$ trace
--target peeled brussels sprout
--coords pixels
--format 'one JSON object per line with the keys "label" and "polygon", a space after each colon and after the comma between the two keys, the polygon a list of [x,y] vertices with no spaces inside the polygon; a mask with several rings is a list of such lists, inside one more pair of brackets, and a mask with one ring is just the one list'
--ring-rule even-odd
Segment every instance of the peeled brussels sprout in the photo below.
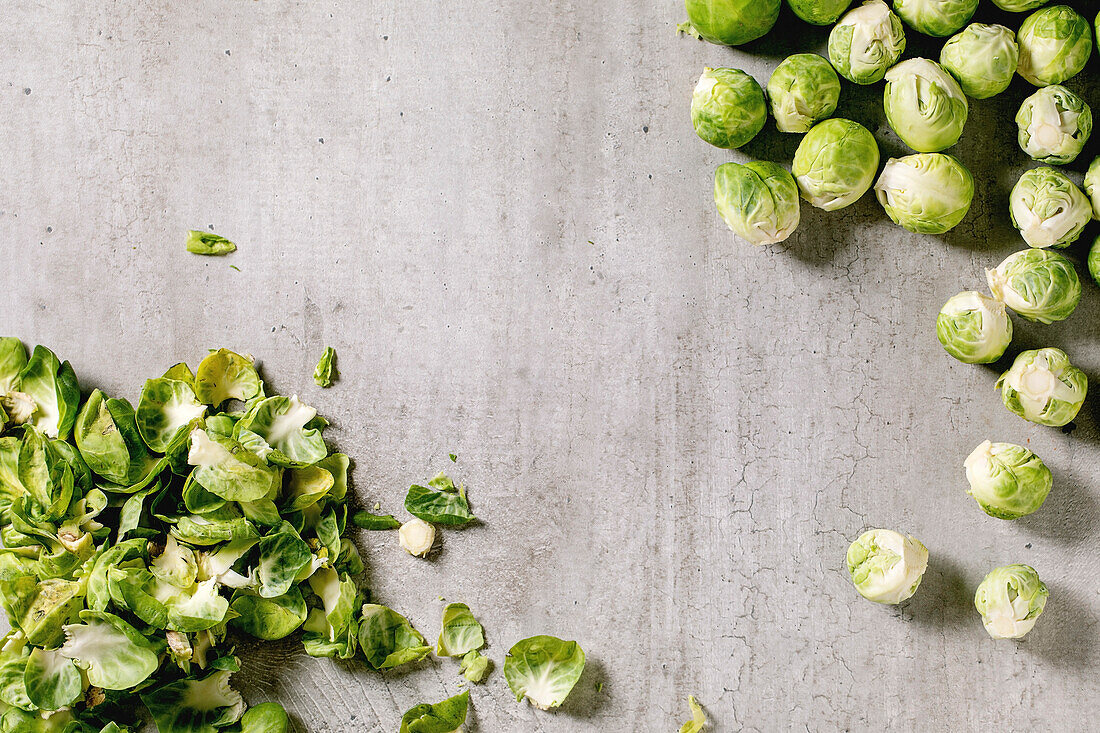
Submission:
{"label": "peeled brussels sprout", "polygon": [[1051,489],[1053,481],[1052,474],[1039,457],[1028,449],[1009,443],[993,443],[987,440],[977,447],[963,463],[970,488],[969,493],[989,516],[1007,520],[1014,520],[1032,513],[1040,508]]}
{"label": "peeled brussels sprout", "polygon": [[817,125],[804,136],[794,156],[792,172],[804,198],[816,207],[828,211],[836,210],[854,203],[871,187],[878,169],[879,151],[874,137],[866,128],[852,121],[840,118],[827,120]]}
{"label": "peeled brussels sprout", "polygon": [[766,122],[767,112],[764,94],[758,83],[751,76],[740,70],[724,68],[712,69],[706,67],[693,92],[691,108],[691,115],[693,127],[700,138],[717,147],[731,149],[741,147],[758,134]]}
{"label": "peeled brussels sprout", "polygon": [[894,11],[913,29],[923,34],[935,37],[946,37],[959,30],[970,20],[978,6],[978,0],[894,0]]}
{"label": "peeled brussels sprout", "polygon": [[1076,159],[1084,147],[1092,131],[1093,121],[1091,109],[1079,96],[1060,85],[1052,85],[1040,89],[1024,101],[1016,117],[1019,132],[1018,139],[1021,149],[1033,159],[1056,165],[1069,163]]}
{"label": "peeled brussels sprout", "polygon": [[1033,10],[1047,4],[1051,0],[992,0],[993,4],[1005,11],[1014,12],[1024,12]]}
{"label": "peeled brussels sprout", "polygon": [[1087,20],[1071,8],[1063,4],[1040,9],[1026,18],[1018,32],[1020,51],[1018,73],[1028,81],[1037,86],[1059,84],[1073,77],[1083,69],[1091,55],[1093,46],[1092,28]]}
{"label": "peeled brussels sprout", "polygon": [[691,31],[699,37],[712,43],[731,46],[740,45],[761,37],[770,31],[776,23],[780,9],[780,0],[685,0],[685,6]]}
{"label": "peeled brussels sprout", "polygon": [[399,527],[399,542],[402,548],[411,555],[418,557],[426,557],[430,552],[435,540],[436,532],[434,526],[418,518],[414,518]]}
{"label": "peeled brussels sprout", "polygon": [[1010,369],[1003,373],[995,385],[1002,390],[1002,400],[1010,411],[1034,423],[1055,427],[1064,426],[1073,420],[1083,405],[1087,394],[1088,382],[1085,374],[1071,364],[1066,353],[1055,347],[1022,352],[1015,360]]}
{"label": "peeled brussels sprout", "polygon": [[796,15],[807,22],[816,25],[833,25],[837,20],[851,4],[853,0],[788,0],[788,4]]}
{"label": "peeled brussels sprout", "polygon": [[1098,236],[1091,245],[1087,260],[1087,266],[1090,274],[1095,282],[1100,286],[1100,236]]}
{"label": "peeled brussels sprout", "polygon": [[956,144],[962,134],[968,115],[968,103],[962,90],[954,78],[935,62],[925,59],[915,58],[900,63],[887,71],[884,98],[885,113],[891,127],[908,146],[919,152],[939,152]]}
{"label": "peeled brussels sprout", "polygon": [[1092,214],[1093,218],[1100,218],[1100,157],[1096,157],[1090,165],[1084,177],[1084,190],[1090,199],[1092,206]]}
{"label": "peeled brussels sprout", "polygon": [[888,161],[875,186],[877,197],[892,220],[910,231],[921,234],[943,234],[961,222],[968,212],[974,193],[974,181],[968,170],[954,157],[936,153],[913,155]]}
{"label": "peeled brussels sprout", "polygon": [[992,363],[999,359],[1010,344],[1012,336],[1012,324],[1005,309],[1004,304],[974,291],[967,291],[952,297],[943,307],[937,319],[937,337],[948,354],[965,363]]}
{"label": "peeled brussels sprout", "polygon": [[1081,298],[1081,284],[1073,265],[1067,258],[1057,252],[1041,249],[1028,249],[1010,255],[995,270],[987,270],[987,279],[993,296],[1027,320],[1048,324],[1068,318],[1073,312]]}
{"label": "peeled brussels sprout", "polygon": [[883,79],[888,69],[896,63],[905,49],[906,42],[902,22],[882,0],[867,0],[863,5],[848,12],[832,30],[829,37],[828,48],[829,59],[839,74],[854,83],[864,85],[873,84]]}
{"label": "peeled brussels sprout", "polygon": [[732,231],[752,244],[758,245],[778,243],[788,238],[798,226],[800,216],[798,187],[791,174],[777,164],[763,161],[755,161],[746,164],[726,163],[717,168],[715,174],[715,200],[719,213]]}
{"label": "peeled brussels sprout", "polygon": [[909,598],[916,592],[927,566],[928,554],[926,547],[912,536],[885,529],[873,529],[864,533],[852,543],[847,552],[847,566],[856,589],[865,599],[884,604],[897,604]]}
{"label": "peeled brussels sprout", "polygon": [[1019,230],[1029,246],[1039,248],[1051,247],[1064,248],[1076,241],[1093,215],[1092,205],[1088,197],[1063,173],[1050,167],[1041,167],[1025,172],[1011,191],[1010,198],[1010,213],[1013,223]]}
{"label": "peeled brussels sprout", "polygon": [[982,617],[986,630],[993,639],[1010,639],[1021,638],[1032,629],[1045,607],[1049,592],[1034,569],[1027,565],[1017,564],[997,568],[987,574],[978,587],[975,596],[975,607]]}
{"label": "peeled brussels sprout", "polygon": [[948,40],[941,51],[940,64],[953,75],[966,95],[974,99],[985,99],[1004,92],[1009,86],[1018,66],[1019,49],[1014,32],[1004,26],[974,23]]}
{"label": "peeled brussels sprout", "polygon": [[809,131],[814,124],[831,116],[837,107],[841,88],[837,74],[827,60],[815,54],[796,54],[782,61],[771,76],[767,84],[767,94],[772,114],[780,131],[790,133],[804,133]]}

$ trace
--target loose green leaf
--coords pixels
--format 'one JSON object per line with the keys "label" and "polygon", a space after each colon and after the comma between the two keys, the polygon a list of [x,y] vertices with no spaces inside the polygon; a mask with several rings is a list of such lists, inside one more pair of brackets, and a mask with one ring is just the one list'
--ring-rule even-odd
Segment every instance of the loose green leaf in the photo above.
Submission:
{"label": "loose green leaf", "polygon": [[236,251],[237,247],[232,241],[213,233],[197,230],[189,230],[186,246],[187,251],[196,254],[210,256],[222,256]]}
{"label": "loose green leaf", "polygon": [[692,720],[685,722],[680,729],[680,733],[700,733],[706,728],[706,718],[701,707],[693,696],[689,696],[688,701],[692,716]]}
{"label": "loose green leaf", "polygon": [[236,427],[238,440],[255,453],[269,462],[284,466],[308,466],[326,457],[328,451],[319,429],[310,426],[316,417],[316,410],[300,402],[296,396],[290,397],[275,396],[260,401]]}
{"label": "loose green leaf", "polygon": [[207,407],[198,401],[191,382],[167,378],[147,380],[143,388],[136,413],[138,429],[149,448],[160,453],[165,453],[177,431],[205,414]]}
{"label": "loose green leaf", "polygon": [[86,610],[79,614],[84,623],[64,626],[66,640],[60,651],[61,655],[74,660],[78,666],[86,670],[89,681],[95,686],[110,690],[125,690],[136,686],[149,677],[158,667],[157,652],[145,637],[122,619],[108,613]]}
{"label": "loose green leaf", "polygon": [[203,359],[196,371],[195,382],[195,394],[201,402],[217,407],[228,399],[247,400],[262,395],[263,386],[251,359],[225,349],[219,349]]}
{"label": "loose green leaf", "polygon": [[365,510],[361,510],[352,515],[352,523],[357,527],[368,530],[390,530],[399,528],[402,524],[392,515],[380,515],[374,514]]}
{"label": "loose green leaf", "polygon": [[240,616],[230,623],[258,639],[271,640],[282,639],[297,630],[306,620],[308,613],[308,608],[300,590],[295,585],[285,595],[272,598],[264,598],[248,590],[235,591],[230,608]]}
{"label": "loose green leaf", "polygon": [[240,720],[245,708],[244,700],[229,684],[230,671],[215,671],[201,679],[183,679],[142,694],[141,698],[160,731],[164,733],[213,733],[216,729],[223,728]]}
{"label": "loose green leaf", "polygon": [[437,655],[442,656],[460,657],[469,652],[479,650],[485,643],[483,628],[474,616],[467,605],[462,603],[450,603],[444,608],[441,629],[437,645]]}
{"label": "loose green leaf", "polygon": [[460,694],[437,703],[431,704],[423,703],[416,706],[405,713],[402,718],[399,733],[456,733],[465,722],[467,717],[469,700],[469,691]]}
{"label": "loose green leaf", "polygon": [[80,400],[80,391],[74,371],[67,361],[62,363],[50,350],[42,346],[36,346],[31,357],[18,377],[19,390],[33,399],[36,409],[28,422],[51,438],[66,439],[76,419]]}
{"label": "loose green leaf", "polygon": [[545,710],[562,704],[582,674],[585,664],[585,653],[575,641],[564,641],[555,637],[542,635],[521,640],[511,647],[504,663],[504,676],[517,701],[525,697],[538,708]]}
{"label": "loose green leaf", "polygon": [[429,482],[429,486],[412,485],[407,494],[404,505],[407,511],[425,522],[451,526],[461,526],[475,519],[470,510],[468,502],[463,491],[455,486],[449,478],[440,473]]}
{"label": "loose green leaf", "polygon": [[287,713],[278,703],[266,702],[252,707],[245,712],[240,721],[241,733],[286,733],[289,725],[289,719]]}
{"label": "loose green leaf", "polygon": [[323,388],[331,387],[338,377],[335,363],[336,353],[332,347],[326,347],[321,358],[316,366],[313,377],[316,384]]}
{"label": "loose green leaf", "polygon": [[464,655],[460,663],[460,667],[465,678],[472,683],[480,683],[484,679],[488,672],[490,660],[476,651],[470,651]]}
{"label": "loose green leaf", "polygon": [[376,604],[365,604],[362,609],[362,614],[359,624],[359,638],[360,646],[370,666],[376,670],[386,669],[421,660],[431,652],[431,648],[420,633],[416,631],[404,616],[384,606]]}
{"label": "loose green leaf", "polygon": [[71,659],[64,657],[56,650],[46,650],[33,647],[27,660],[24,676],[25,687],[27,696],[32,703],[43,710],[57,710],[71,704],[81,696],[83,685],[79,670]]}
{"label": "loose green leaf", "polygon": [[281,479],[281,472],[277,469],[266,465],[263,460],[232,439],[210,434],[203,430],[197,429],[191,432],[191,445],[188,455],[188,463],[196,467],[193,475],[196,482],[215,495],[231,501],[253,501],[266,497],[277,490]]}
{"label": "loose green leaf", "polygon": [[295,581],[297,574],[311,562],[312,554],[308,546],[289,523],[283,522],[275,531],[262,538],[259,543],[259,562],[257,568],[258,589],[259,595],[265,598],[273,598],[286,594]]}

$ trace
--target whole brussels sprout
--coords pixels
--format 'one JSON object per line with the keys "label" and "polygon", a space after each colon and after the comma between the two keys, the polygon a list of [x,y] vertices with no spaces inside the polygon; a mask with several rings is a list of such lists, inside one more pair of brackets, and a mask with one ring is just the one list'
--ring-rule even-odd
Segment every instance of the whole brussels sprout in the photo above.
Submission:
{"label": "whole brussels sprout", "polygon": [[877,172],[879,160],[879,150],[873,135],[865,127],[849,120],[836,118],[824,121],[813,128],[805,135],[795,153],[792,172],[804,198],[815,207],[828,211],[836,210],[854,203],[871,187]]}
{"label": "whole brussels sprout", "polygon": [[888,160],[875,186],[878,200],[895,223],[917,234],[943,234],[959,224],[967,214],[974,195],[974,182],[970,173],[955,157],[937,153],[926,153]]}
{"label": "whole brussels sprout", "polygon": [[993,4],[1005,11],[1014,12],[1024,12],[1033,10],[1047,4],[1051,0],[992,0]]}
{"label": "whole brussels sprout", "polygon": [[1092,205],[1094,218],[1100,218],[1100,157],[1096,157],[1090,165],[1084,177],[1084,190],[1090,199]]}
{"label": "whole brussels sprout", "polygon": [[780,0],[684,0],[690,28],[701,38],[715,44],[731,46],[741,45],[761,37],[768,33],[776,23],[780,9]]}
{"label": "whole brussels sprout", "polygon": [[1098,236],[1091,245],[1087,260],[1087,266],[1090,274],[1095,282],[1100,286],[1100,236]]}
{"label": "whole brussels sprout", "polygon": [[895,64],[903,52],[906,44],[902,22],[882,0],[867,0],[863,5],[848,12],[832,30],[829,37],[828,52],[830,62],[842,76],[856,84],[866,85],[875,83],[883,79],[887,70]]}
{"label": "whole brussels sprout", "polygon": [[1010,639],[1021,638],[1031,630],[1045,607],[1049,592],[1034,569],[1027,565],[1016,564],[997,568],[987,574],[976,590],[975,607],[982,616],[984,628],[993,639]]}
{"label": "whole brussels sprout", "polygon": [[999,519],[1014,520],[1032,513],[1039,509],[1052,488],[1053,480],[1051,472],[1037,455],[1023,447],[1008,443],[993,443],[987,440],[977,447],[965,460],[964,467],[970,488],[968,492],[988,515]]}
{"label": "whole brussels sprout", "polygon": [[1073,265],[1067,258],[1057,252],[1041,249],[1028,249],[1010,255],[995,270],[987,270],[987,279],[993,296],[1027,320],[1048,324],[1068,318],[1073,312],[1081,298],[1081,284]]}
{"label": "whole brussels sprout", "polygon": [[1093,46],[1092,28],[1087,20],[1068,6],[1058,5],[1039,10],[1026,18],[1017,35],[1020,48],[1019,74],[1036,86],[1059,84],[1073,77],[1082,70],[1091,55]]}
{"label": "whole brussels sprout", "polygon": [[1002,400],[1010,411],[1034,423],[1055,427],[1063,427],[1074,419],[1084,403],[1087,393],[1088,384],[1086,375],[1071,364],[1066,353],[1055,347],[1022,352],[1015,360],[1010,369],[1003,373],[995,385],[1002,390]]}
{"label": "whole brussels sprout", "polygon": [[691,108],[691,116],[694,129],[700,138],[717,147],[731,149],[741,147],[758,134],[766,122],[767,114],[764,94],[758,83],[749,75],[741,70],[725,68],[705,68],[693,92]]}
{"label": "whole brussels sprout", "polygon": [[841,88],[839,78],[827,60],[815,54],[795,54],[782,61],[772,74],[767,84],[767,94],[772,114],[780,131],[788,133],[804,133],[809,131],[814,124],[831,116],[837,107]]}
{"label": "whole brussels sprout", "polygon": [[807,22],[816,25],[830,25],[836,22],[837,20],[851,4],[853,0],[788,0],[788,4],[797,16]]}
{"label": "whole brussels sprout", "polygon": [[1018,228],[1029,246],[1039,248],[1051,247],[1064,248],[1076,241],[1093,215],[1092,205],[1088,197],[1062,172],[1048,167],[1040,167],[1024,173],[1010,193],[1010,215],[1014,225]]}
{"label": "whole brussels sprout", "polygon": [[946,37],[961,29],[972,17],[978,6],[978,0],[894,0],[894,10],[901,19],[916,31],[934,37]]}
{"label": "whole brussels sprout", "polygon": [[899,63],[887,72],[884,99],[885,112],[890,126],[908,146],[919,152],[939,152],[956,144],[961,136],[968,116],[968,105],[965,95],[955,79],[936,63],[927,59],[915,58]]}
{"label": "whole brussels sprout", "polygon": [[973,291],[966,291],[950,298],[942,308],[937,319],[937,337],[946,352],[963,363],[992,363],[1001,358],[1011,341],[1012,335],[1012,324],[1003,303]]}
{"label": "whole brussels sprout", "polygon": [[791,174],[773,162],[755,161],[745,164],[727,163],[718,167],[715,173],[715,200],[719,213],[732,231],[750,243],[758,245],[777,243],[786,240],[797,227],[800,217],[798,188]]}
{"label": "whole brussels sprout", "polygon": [[1041,88],[1024,101],[1016,117],[1016,121],[1019,129],[1018,140],[1021,149],[1033,159],[1055,165],[1070,163],[1080,154],[1092,131],[1093,121],[1091,109],[1079,96],[1059,84]]}
{"label": "whole brussels sprout", "polygon": [[911,536],[884,529],[873,529],[864,533],[849,546],[846,558],[848,569],[857,591],[865,598],[874,602],[886,604],[897,604],[911,597],[916,591],[927,567],[928,551],[923,544]]}
{"label": "whole brussels sprout", "polygon": [[940,64],[953,75],[966,95],[974,99],[985,99],[1004,92],[1009,86],[1018,66],[1019,49],[1014,32],[1004,26],[974,23],[948,40],[941,51]]}

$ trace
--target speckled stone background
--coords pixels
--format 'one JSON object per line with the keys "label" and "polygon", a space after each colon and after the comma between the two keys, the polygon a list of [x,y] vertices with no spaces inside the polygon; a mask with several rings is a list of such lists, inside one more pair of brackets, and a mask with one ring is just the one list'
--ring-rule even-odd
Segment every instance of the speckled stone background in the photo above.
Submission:
{"label": "speckled stone background", "polygon": [[[404,555],[392,533],[361,534],[373,597],[405,613],[429,636],[436,634],[442,598],[467,601],[487,626],[496,673],[472,694],[477,732],[676,731],[691,693],[703,702],[717,730],[1087,730],[1100,696],[1097,583],[1100,437],[1094,396],[1071,432],[1033,426],[1006,412],[992,386],[1001,368],[956,364],[935,341],[934,315],[951,294],[983,285],[983,270],[1024,245],[1007,219],[1007,193],[1028,162],[1015,144],[1014,112],[1030,89],[1020,80],[1001,98],[972,104],[970,125],[955,152],[974,172],[979,192],[968,220],[945,237],[916,236],[892,225],[871,195],[839,214],[803,207],[803,226],[786,244],[756,250],[728,233],[711,204],[712,169],[747,156],[789,162],[798,140],[768,128],[738,154],[696,140],[687,115],[691,89],[703,65],[742,65],[762,82],[788,52],[823,48],[826,34],[784,12],[777,33],[736,51],[675,36],[683,11],[675,2],[428,3],[424,0],[42,3],[4,2],[0,38],[0,330],[70,358],[84,386],[136,399],[141,380],[220,345],[256,354],[275,390],[299,394],[333,419],[330,440],[354,457],[357,500],[399,513],[406,486],[450,466],[467,487],[481,526],[444,533],[442,552],[427,562]],[[291,643],[242,650],[245,668],[237,679],[249,700],[281,699],[308,732],[392,731],[405,708],[459,691],[457,664],[439,659],[380,676],[358,665],[308,659]],[[986,517],[966,495],[962,459],[984,438],[1028,444],[1054,469],[1056,488],[1040,513],[1011,524]],[[863,602],[850,586],[842,561],[849,540],[871,525],[909,530],[930,547],[931,565],[917,597],[896,610]],[[560,712],[540,713],[510,699],[498,666],[512,641],[539,632],[580,640],[591,660],[580,685]],[[971,605],[973,589],[988,569],[1011,561],[1034,564],[1052,591],[1046,614],[1025,642],[991,642]],[[1100,291],[1089,281],[1078,313],[1055,327],[1019,322],[1012,350],[1057,344],[1091,375],[1100,374]],[[845,87],[840,112],[876,130],[886,158],[906,151],[885,126],[880,87]],[[183,252],[185,229],[212,228],[241,246],[230,258],[204,259]],[[326,392],[313,387],[310,373],[325,344],[338,348],[342,382]],[[1100,103],[1097,57],[1071,86]],[[938,43],[910,33],[910,55],[938,55]],[[978,18],[1020,23],[983,1]],[[1079,177],[1096,145],[1072,168]]]}

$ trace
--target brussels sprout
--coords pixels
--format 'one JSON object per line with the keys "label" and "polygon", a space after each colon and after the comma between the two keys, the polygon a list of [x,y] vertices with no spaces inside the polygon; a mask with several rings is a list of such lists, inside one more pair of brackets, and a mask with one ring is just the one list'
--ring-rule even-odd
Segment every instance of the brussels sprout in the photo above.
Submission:
{"label": "brussels sprout", "polygon": [[1086,375],[1070,363],[1066,354],[1058,348],[1045,348],[1025,351],[1018,355],[1010,369],[1003,373],[995,385],[1002,390],[1002,400],[1010,411],[1034,423],[1056,427],[1064,426],[1074,419],[1084,403],[1087,393],[1088,383]]}
{"label": "brussels sprout", "polygon": [[833,25],[851,4],[853,0],[788,0],[788,4],[794,13],[803,20],[814,25]]}
{"label": "brussels sprout", "polygon": [[827,60],[820,56],[806,53],[790,56],[780,63],[771,76],[767,84],[767,95],[772,113],[779,131],[789,133],[804,133],[809,131],[814,124],[831,116],[837,107],[841,88],[837,74]]}
{"label": "brussels sprout", "polygon": [[1049,593],[1034,569],[1027,565],[1017,564],[997,568],[987,574],[978,587],[975,594],[975,607],[982,617],[986,630],[993,639],[1010,639],[1021,638],[1031,630],[1045,607]]}
{"label": "brussels sprout", "polygon": [[972,17],[978,6],[978,0],[894,0],[894,10],[899,17],[913,29],[923,34],[935,37],[946,37],[961,29]]}
{"label": "brussels sprout", "polygon": [[335,366],[336,352],[332,347],[326,347],[315,369],[313,376],[315,384],[323,388],[331,387],[338,377],[338,373]]}
{"label": "brussels sprout", "polygon": [[913,232],[923,234],[943,234],[961,222],[969,210],[974,193],[974,181],[968,170],[954,157],[937,153],[913,155],[898,159],[890,159],[886,164],[875,186],[877,197],[891,219],[897,224]]}
{"label": "brussels sprout", "polygon": [[957,143],[963,131],[968,115],[968,104],[965,96],[955,79],[935,62],[925,59],[908,59],[887,71],[884,98],[886,116],[891,127],[908,146],[919,152],[939,152]]}
{"label": "brussels sprout", "polygon": [[764,94],[759,84],[749,75],[741,70],[724,68],[712,69],[708,67],[703,72],[693,92],[691,108],[691,115],[693,127],[700,138],[716,147],[734,149],[746,144],[758,134],[766,122],[767,110]]}
{"label": "brussels sprout", "polygon": [[1070,317],[1081,297],[1081,284],[1073,265],[1069,260],[1057,252],[1040,249],[1029,249],[1009,255],[995,270],[987,270],[987,279],[993,296],[1027,320],[1049,324]]}
{"label": "brussels sprout", "polygon": [[974,99],[985,99],[1004,92],[1009,86],[1018,66],[1019,49],[1014,32],[1004,26],[974,23],[948,40],[941,51],[940,65],[953,75],[966,95]]}
{"label": "brussels sprout", "polygon": [[731,46],[740,45],[762,37],[770,31],[777,21],[781,5],[780,0],[684,0],[690,29],[699,37],[712,43]]}
{"label": "brussels sprout", "polygon": [[716,168],[714,196],[717,208],[724,221],[735,234],[755,245],[773,244],[786,240],[798,226],[800,216],[798,187],[790,173],[776,163],[755,161],[746,164],[726,163]]}
{"label": "brussels sprout", "polygon": [[411,555],[418,557],[426,557],[430,552],[435,540],[436,531],[433,525],[421,519],[414,517],[413,519],[401,525],[399,529],[399,542],[402,548]]}
{"label": "brussels sprout", "polygon": [[1029,246],[1039,248],[1051,247],[1064,248],[1077,240],[1093,216],[1093,210],[1089,199],[1064,173],[1049,167],[1039,167],[1025,172],[1010,193],[1010,217]]}
{"label": "brussels sprout", "polygon": [[561,706],[584,671],[585,655],[577,641],[567,641],[551,636],[542,635],[521,640],[511,647],[504,661],[504,676],[517,701],[525,697],[538,708],[545,710]]}
{"label": "brussels sprout", "polygon": [[993,4],[1005,11],[1014,12],[1024,12],[1033,10],[1047,4],[1051,0],[992,0]]}
{"label": "brussels sprout", "polygon": [[873,529],[864,533],[851,544],[847,553],[847,564],[853,583],[860,594],[867,599],[878,603],[897,604],[911,597],[919,586],[927,565],[928,552],[924,545],[910,535],[904,535],[891,530]]}
{"label": "brussels sprout", "polygon": [[1080,154],[1092,131],[1093,121],[1091,109],[1078,95],[1059,85],[1052,85],[1040,89],[1024,101],[1016,117],[1019,130],[1018,139],[1021,149],[1033,159],[1055,165],[1070,163]]}
{"label": "brussels sprout", "polygon": [[896,63],[905,49],[906,43],[902,22],[882,0],[869,0],[861,6],[846,13],[829,35],[828,52],[830,61],[840,75],[857,84],[866,85],[873,84],[883,79],[888,69]]}
{"label": "brussels sprout", "polygon": [[1100,286],[1100,235],[1093,242],[1090,248],[1087,259],[1087,266],[1090,274],[1095,282]]}
{"label": "brussels sprout", "polygon": [[1084,189],[1092,204],[1092,214],[1093,218],[1100,218],[1100,156],[1097,156],[1090,165],[1084,177]]}
{"label": "brussels sprout", "polygon": [[988,515],[999,519],[1014,520],[1032,513],[1040,508],[1052,487],[1052,474],[1039,457],[1029,450],[1020,446],[1008,443],[993,443],[987,440],[977,447],[963,463],[970,488],[968,492]]}
{"label": "brussels sprout", "polygon": [[829,119],[817,125],[805,135],[795,153],[792,172],[804,198],[814,206],[827,211],[837,210],[855,202],[871,187],[877,172],[879,161],[879,150],[873,135],[865,128],[857,123],[844,119]]}
{"label": "brussels sprout", "polygon": [[991,363],[1000,359],[1012,339],[1012,325],[1005,308],[1004,304],[974,291],[967,291],[950,298],[940,311],[936,325],[937,337],[948,354],[965,363]]}
{"label": "brussels sprout", "polygon": [[1028,81],[1037,86],[1059,84],[1073,77],[1083,69],[1092,53],[1093,43],[1092,37],[1093,31],[1088,21],[1069,6],[1057,5],[1039,10],[1027,17],[1021,26],[1017,35],[1020,51],[1018,73]]}

